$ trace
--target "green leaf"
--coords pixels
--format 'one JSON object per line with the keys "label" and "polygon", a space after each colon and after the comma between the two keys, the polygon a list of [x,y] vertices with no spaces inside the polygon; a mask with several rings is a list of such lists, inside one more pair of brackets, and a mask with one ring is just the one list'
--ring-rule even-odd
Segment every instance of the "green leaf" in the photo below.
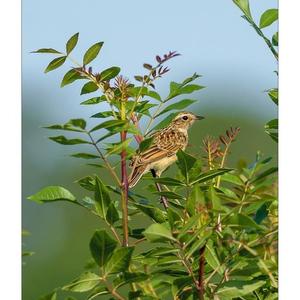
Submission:
{"label": "green leaf", "polygon": [[35,252],[29,251],[22,251],[22,257],[31,256],[35,254]]}
{"label": "green leaf", "polygon": [[176,179],[168,177],[163,177],[159,178],[154,178],[154,180],[155,182],[169,186],[182,186],[186,185],[182,182]]}
{"label": "green leaf", "polygon": [[239,213],[229,217],[226,221],[225,219],[224,224],[226,224],[230,226],[237,226],[245,228],[250,228],[260,230],[262,229],[262,227],[258,225],[255,221],[246,215]]}
{"label": "green leaf", "polygon": [[66,50],[68,56],[71,52],[76,46],[78,41],[79,33],[74,34],[67,42],[66,45]]}
{"label": "green leaf", "polygon": [[112,256],[109,260],[105,268],[105,274],[110,274],[122,272],[126,271],[128,269],[133,252],[134,248],[135,247],[124,247],[116,250],[114,252]]}
{"label": "green leaf", "polygon": [[56,69],[61,66],[65,62],[66,58],[66,56],[64,56],[56,58],[49,63],[44,72],[46,73],[55,69]]}
{"label": "green leaf", "polygon": [[104,135],[99,138],[96,142],[97,145],[100,141],[101,141],[105,139],[114,135],[122,130],[122,129],[117,130],[113,129],[115,130],[111,131]]}
{"label": "green leaf", "polygon": [[157,117],[163,114],[172,110],[182,110],[189,106],[197,101],[197,100],[188,99],[184,99],[180,101],[172,104],[168,106],[161,112],[155,117]]}
{"label": "green leaf", "polygon": [[100,112],[95,114],[90,117],[94,118],[105,118],[110,117],[114,115],[112,111],[103,111],[105,112]]}
{"label": "green leaf", "polygon": [[79,104],[81,105],[92,105],[97,104],[101,102],[106,101],[106,100],[105,96],[100,96],[102,97],[94,97],[90,99],[84,101]]}
{"label": "green leaf", "polygon": [[85,129],[86,127],[86,121],[83,119],[71,119],[65,124],[68,126],[73,126],[78,128]]}
{"label": "green leaf", "polygon": [[177,155],[178,160],[177,161],[177,165],[180,170],[182,174],[186,179],[187,182],[189,182],[189,172],[195,164],[197,160],[196,158],[190,155],[183,151],[179,150],[176,155]]}
{"label": "green leaf", "polygon": [[260,19],[260,23],[259,24],[260,28],[264,28],[270,25],[277,20],[278,20],[278,9],[267,9],[262,15]]}
{"label": "green leaf", "polygon": [[134,204],[137,208],[145,214],[147,215],[156,222],[159,223],[163,223],[166,221],[163,213],[159,208],[152,206],[140,204]]}
{"label": "green leaf", "polygon": [[195,84],[187,85],[189,83],[200,77],[201,76],[195,73],[194,75],[186,79],[181,83],[171,82],[170,85],[170,91],[168,96],[164,102],[166,102],[175,97],[182,94],[189,94],[197,90],[204,88],[204,86],[196,85]]}
{"label": "green leaf", "polygon": [[171,229],[174,229],[175,227],[176,222],[180,222],[181,221],[181,217],[178,212],[174,209],[170,207],[169,207],[167,211],[168,218],[168,222],[170,225]]}
{"label": "green leaf", "polygon": [[186,235],[187,231],[191,229],[196,225],[199,223],[200,219],[200,215],[198,214],[196,215],[192,216],[194,217],[189,218],[188,222],[182,227],[179,234],[177,238],[180,240],[181,239]]}
{"label": "green leaf", "polygon": [[100,278],[97,274],[90,272],[85,272],[78,278],[73,281],[69,284],[64,286],[62,289],[62,290],[74,292],[86,292],[91,290],[97,286],[100,282]]}
{"label": "green leaf", "polygon": [[113,252],[117,246],[117,242],[109,235],[107,234],[106,230],[97,230],[94,234],[91,240],[89,245],[91,253],[96,263],[101,267],[103,267],[109,260],[113,253]]}
{"label": "green leaf", "polygon": [[33,53],[42,53],[57,54],[64,54],[52,48],[42,48],[35,51],[30,52]]}
{"label": "green leaf", "polygon": [[98,42],[89,48],[84,55],[83,62],[84,65],[86,65],[88,64],[96,58],[100,51],[103,45],[103,42]]}
{"label": "green leaf", "polygon": [[278,172],[278,167],[272,167],[267,170],[261,173],[252,180],[250,181],[253,185],[253,183],[265,178],[266,177],[276,172]]}
{"label": "green leaf", "polygon": [[227,299],[228,297],[230,299],[247,295],[263,286],[266,283],[263,281],[252,280],[250,281],[229,281],[222,284],[221,284],[216,293],[222,300],[222,296],[223,297]]}
{"label": "green leaf", "polygon": [[126,140],[122,142],[108,144],[110,145],[107,149],[106,156],[114,154],[120,154],[123,150],[127,150],[127,148],[131,142],[132,141],[131,137],[130,139],[126,139]]}
{"label": "green leaf", "polygon": [[81,95],[91,93],[96,91],[100,88],[92,81],[88,81],[90,82],[85,83],[81,90],[80,96]]}
{"label": "green leaf", "polygon": [[95,198],[97,211],[100,217],[104,218],[105,219],[107,211],[108,208],[111,202],[111,200],[108,191],[106,187],[98,177],[96,177],[95,186]]}
{"label": "green leaf", "polygon": [[51,292],[52,293],[46,295],[39,298],[39,300],[56,300],[57,298],[57,293],[58,292],[55,291]]}
{"label": "green leaf", "polygon": [[38,202],[39,203],[51,201],[57,201],[62,200],[75,202],[76,200],[73,194],[66,189],[62,187],[58,186],[49,186],[44,188],[35,194],[28,197],[27,199]]}
{"label": "green leaf", "polygon": [[114,78],[120,73],[121,69],[118,67],[114,66],[112,67],[111,67],[105,70],[100,73],[100,80],[103,81],[108,81]]}
{"label": "green leaf", "polygon": [[247,0],[233,0],[233,1],[241,10],[248,18],[252,19],[252,18],[249,5],[249,1]]}
{"label": "green leaf", "polygon": [[191,182],[191,186],[192,185],[196,183],[202,183],[212,179],[216,177],[231,171],[234,169],[223,168],[219,168],[221,169],[211,170],[201,174],[192,181],[194,182]]}
{"label": "green leaf", "polygon": [[86,131],[84,130],[86,126],[86,121],[83,119],[70,119],[66,124],[62,125],[57,125],[59,124],[48,126],[42,127],[44,128],[52,130],[58,130],[73,131],[78,132],[82,132]]}
{"label": "green leaf", "polygon": [[204,205],[205,199],[204,192],[201,190],[199,185],[198,184],[194,184],[196,185],[193,185],[192,190],[187,200],[186,201],[186,208],[190,216],[194,216],[197,212],[197,207],[202,207],[200,206]]}
{"label": "green leaf", "polygon": [[274,46],[278,46],[278,32],[276,32],[272,37],[272,43]]}
{"label": "green leaf", "polygon": [[143,233],[149,241],[155,242],[159,242],[167,240],[173,241],[177,241],[176,240],[172,235],[171,231],[165,225],[161,224],[153,224],[149,226]]}
{"label": "green leaf", "polygon": [[74,69],[72,69],[68,71],[64,76],[61,83],[61,87],[63,87],[72,83],[77,80],[82,79],[84,78]]}
{"label": "green leaf", "polygon": [[215,190],[214,186],[210,186],[207,192],[208,197],[211,202],[212,206],[213,209],[218,211],[223,209],[222,208],[221,202],[218,196],[217,197],[216,188]]}
{"label": "green leaf", "polygon": [[259,224],[268,216],[269,212],[268,208],[269,206],[269,205],[265,203],[261,205],[257,211],[254,217],[254,221],[258,224]]}
{"label": "green leaf", "polygon": [[212,240],[209,240],[206,245],[204,253],[206,262],[215,270],[217,269],[217,272],[221,275],[223,274],[224,270],[224,266],[220,267],[220,262],[215,250],[215,248]]}
{"label": "green leaf", "polygon": [[100,157],[98,156],[93,154],[85,153],[74,153],[76,154],[72,154],[71,156],[76,158],[89,159],[95,159]]}
{"label": "green leaf", "polygon": [[139,146],[139,152],[143,152],[148,149],[149,149],[153,141],[153,137],[149,137],[151,138],[147,138],[142,141]]}
{"label": "green leaf", "polygon": [[106,216],[106,220],[107,220],[109,224],[113,225],[115,223],[120,220],[119,214],[114,204],[112,203],[111,203],[108,208]]}
{"label": "green leaf", "polygon": [[[150,109],[153,107],[157,106],[157,104],[148,103],[150,102],[148,101],[140,101],[135,105],[134,110],[135,112],[146,115],[150,117],[151,117],[149,110]],[[130,111],[130,110],[134,104],[136,102],[132,101],[128,101],[127,104],[127,110]]]}
{"label": "green leaf", "polygon": [[238,175],[227,173],[226,173],[222,175],[222,181],[224,181],[237,185],[243,185],[243,182]]}
{"label": "green leaf", "polygon": [[186,257],[189,258],[195,253],[195,251],[199,250],[201,248],[205,245],[207,239],[211,236],[212,232],[210,229],[209,231],[204,233],[204,235],[199,237],[199,239],[198,239],[194,242],[186,253]]}
{"label": "green leaf", "polygon": [[128,294],[128,300],[131,300],[138,299],[143,296],[143,291],[141,290],[137,290],[135,291],[129,291]]}
{"label": "green leaf", "polygon": [[128,272],[124,272],[116,279],[119,281],[114,284],[116,285],[117,283],[118,287],[119,287],[125,284],[127,284],[135,282],[139,282],[147,280],[149,277],[149,275],[141,272],[130,273]]}
{"label": "green leaf", "polygon": [[148,93],[148,88],[143,86],[134,86],[129,89],[129,92],[130,96],[134,97],[147,95]]}
{"label": "green leaf", "polygon": [[153,91],[149,91],[147,92],[147,96],[148,96],[161,102],[162,100],[160,96],[157,92]]}
{"label": "green leaf", "polygon": [[278,89],[276,88],[269,90],[268,93],[269,96],[273,102],[277,105],[278,105]]}
{"label": "green leaf", "polygon": [[80,139],[68,139],[64,136],[56,136],[54,137],[49,137],[49,139],[63,145],[69,145],[86,144],[91,144],[90,142]]}
{"label": "green leaf", "polygon": [[268,131],[264,131],[277,143],[278,143],[278,132],[271,132],[267,130]]}
{"label": "green leaf", "polygon": [[127,123],[127,121],[123,120],[108,120],[110,121],[106,121],[96,126],[91,130],[89,131],[92,132],[101,129],[105,128],[106,129],[110,131],[117,129],[122,129]]}
{"label": "green leaf", "polygon": [[165,118],[150,131],[153,131],[158,130],[163,128],[170,124],[171,122],[178,113],[172,113],[167,117]]}
{"label": "green leaf", "polygon": [[265,125],[265,129],[278,129],[278,119],[274,119],[270,121]]}
{"label": "green leaf", "polygon": [[182,87],[180,86],[182,85],[174,82],[171,82],[170,87],[170,93],[165,101],[165,102],[171,99],[180,95],[193,93],[193,92],[204,88],[204,86],[202,86],[194,84],[186,85]]}
{"label": "green leaf", "polygon": [[90,176],[85,176],[87,177],[84,177],[76,181],[75,182],[79,184],[82,187],[87,190],[91,191],[95,191],[95,180],[94,178]]}
{"label": "green leaf", "polygon": [[[172,292],[174,296],[174,299],[179,299],[185,300],[190,299],[188,300],[195,299],[197,298],[182,298],[183,291],[184,287],[190,287],[194,284],[191,276],[182,276],[179,278],[177,278],[173,281]],[[180,298],[179,297],[180,294]]]}

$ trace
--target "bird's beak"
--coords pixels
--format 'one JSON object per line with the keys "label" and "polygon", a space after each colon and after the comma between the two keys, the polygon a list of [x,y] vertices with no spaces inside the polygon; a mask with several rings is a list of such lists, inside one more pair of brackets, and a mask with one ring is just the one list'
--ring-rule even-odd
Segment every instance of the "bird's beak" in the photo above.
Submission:
{"label": "bird's beak", "polygon": [[199,120],[206,119],[202,116],[200,116],[196,115],[195,118],[196,116],[196,120]]}

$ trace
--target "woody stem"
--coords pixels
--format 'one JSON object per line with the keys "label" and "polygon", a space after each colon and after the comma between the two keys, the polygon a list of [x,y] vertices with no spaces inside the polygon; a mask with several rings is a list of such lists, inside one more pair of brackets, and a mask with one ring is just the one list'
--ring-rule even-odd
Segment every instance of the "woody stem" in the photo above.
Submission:
{"label": "woody stem", "polygon": [[[168,208],[168,201],[166,197],[165,196],[161,196],[161,202],[163,205],[166,211]],[[161,186],[157,183],[155,181],[155,185],[158,191],[160,192],[162,191]],[[156,173],[154,169],[151,169],[151,173],[154,178],[158,177],[157,176]]]}

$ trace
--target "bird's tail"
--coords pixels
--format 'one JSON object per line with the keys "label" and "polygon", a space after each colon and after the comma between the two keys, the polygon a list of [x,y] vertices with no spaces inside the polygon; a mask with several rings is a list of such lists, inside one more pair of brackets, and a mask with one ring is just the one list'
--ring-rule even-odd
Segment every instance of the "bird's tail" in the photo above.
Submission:
{"label": "bird's tail", "polygon": [[129,177],[129,187],[131,188],[135,186],[145,172],[146,168],[146,167],[141,165],[139,166],[134,167]]}

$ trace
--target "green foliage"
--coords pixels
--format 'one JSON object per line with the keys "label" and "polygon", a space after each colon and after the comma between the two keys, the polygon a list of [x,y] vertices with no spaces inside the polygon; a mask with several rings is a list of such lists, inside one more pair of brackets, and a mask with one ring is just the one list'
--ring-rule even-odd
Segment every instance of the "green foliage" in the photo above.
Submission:
{"label": "green foliage", "polygon": [[99,284],[100,277],[98,275],[91,272],[87,272],[85,273],[84,273],[78,278],[73,281],[69,284],[64,286],[62,289],[62,290],[74,292],[86,292],[91,290]]}
{"label": "green foliage", "polygon": [[247,0],[233,0],[233,1],[249,19],[252,19],[249,3],[249,1]]}
{"label": "green foliage", "polygon": [[114,78],[120,73],[121,69],[118,67],[111,67],[101,72],[100,75],[101,80],[106,80],[104,81],[110,80]]}
{"label": "green foliage", "polygon": [[48,72],[56,69],[63,65],[66,60],[67,57],[66,56],[62,56],[57,58],[56,58],[49,63],[44,72],[46,73]]}
{"label": "green foliage", "polygon": [[78,41],[79,35],[79,33],[74,34],[67,42],[66,45],[66,52],[68,56],[76,46]]}
{"label": "green foliage", "polygon": [[99,230],[94,233],[94,234],[90,242],[90,250],[93,257],[96,263],[101,267],[102,267],[107,263],[116,247],[117,247],[117,242],[111,237],[107,234],[105,230]]}
{"label": "green foliage", "polygon": [[[261,15],[259,25],[259,27],[255,22],[251,16],[249,4],[248,0],[232,0],[241,10],[244,14],[243,18],[253,27],[258,35],[262,37],[268,47],[276,59],[278,61],[278,53],[275,47],[278,47],[278,31],[273,34],[271,38],[269,38],[265,35],[261,29],[263,29],[269,26],[278,20],[278,9],[268,9]],[[276,121],[278,125],[278,120],[270,120],[265,126],[265,131],[277,144],[278,140],[278,126],[279,125],[275,126]],[[272,101],[278,106],[278,88],[274,88],[270,90],[269,89],[268,94]],[[271,125],[274,128],[270,128]]]}
{"label": "green foliage", "polygon": [[[100,122],[92,128],[84,119],[72,119],[62,125],[58,124],[45,127],[50,130],[64,131],[73,137],[55,136],[49,139],[62,145],[84,145],[94,150],[74,153],[72,157],[96,161],[89,166],[101,168],[109,174],[112,182],[108,184],[101,177],[88,175],[75,181],[84,191],[85,195],[82,199],[60,186],[48,186],[27,199],[40,203],[49,203],[55,201],[67,201],[87,210],[102,222],[91,238],[89,247],[93,263],[76,279],[42,298],[46,300],[56,300],[58,294],[81,293],[89,300],[108,295],[113,299],[271,299],[277,295],[277,219],[276,168],[270,164],[271,158],[262,158],[259,152],[252,164],[243,163],[237,168],[227,166],[227,159],[231,145],[237,138],[240,128],[231,128],[218,138],[210,137],[204,139],[202,149],[198,140],[197,153],[177,151],[176,175],[151,178],[146,176],[138,183],[149,187],[149,195],[141,195],[128,188],[128,178],[127,167],[134,151],[131,147],[135,139],[138,143],[137,151],[146,151],[153,143],[155,139],[147,134],[169,124],[178,111],[185,109],[197,100],[179,99],[181,95],[190,94],[203,88],[194,82],[201,76],[195,74],[179,83],[171,82],[167,97],[161,96],[155,88],[155,82],[170,70],[164,65],[179,54],[170,52],[162,56],[157,56],[155,65],[145,63],[146,74],[135,76],[135,84],[119,74],[121,68],[114,66],[95,72],[85,66],[95,59],[103,46],[103,42],[95,44],[86,51],[80,64],[67,71],[60,86],[70,85],[79,79],[84,81],[81,90],[81,95],[93,92],[98,93],[95,97],[82,101],[81,105],[96,105],[103,102],[110,108],[103,112],[98,107],[91,117]],[[75,34],[66,42],[66,54],[53,49],[39,49],[36,53],[47,53],[59,55],[59,63],[50,63],[50,70],[60,66],[72,53],[77,44],[79,35]],[[248,1],[235,0],[249,21],[253,22]],[[272,120],[266,124],[266,131],[275,136],[279,121]],[[267,92],[274,103],[278,104],[278,93],[275,88]],[[263,18],[263,25],[271,23],[271,16],[266,14]],[[143,224],[137,224],[136,216],[144,218]],[[144,131],[140,126],[141,121],[146,123]]]}
{"label": "green foliage", "polygon": [[83,60],[83,65],[86,65],[93,61],[96,58],[100,51],[103,45],[103,42],[98,42],[89,48],[84,55]]}
{"label": "green foliage", "polygon": [[134,248],[132,247],[122,247],[124,248],[120,248],[115,251],[114,251],[105,268],[105,275],[109,275],[111,274],[123,272],[127,270],[129,266],[131,258]]}
{"label": "green foliage", "polygon": [[273,23],[278,20],[278,9],[267,9],[262,15],[260,19],[260,23],[259,24],[260,28],[263,28],[269,26]]}
{"label": "green foliage", "polygon": [[27,198],[30,200],[41,203],[43,202],[54,201],[64,200],[69,201],[74,201],[76,200],[73,194],[66,189],[62,187],[58,186],[49,186],[44,188],[35,194]]}

